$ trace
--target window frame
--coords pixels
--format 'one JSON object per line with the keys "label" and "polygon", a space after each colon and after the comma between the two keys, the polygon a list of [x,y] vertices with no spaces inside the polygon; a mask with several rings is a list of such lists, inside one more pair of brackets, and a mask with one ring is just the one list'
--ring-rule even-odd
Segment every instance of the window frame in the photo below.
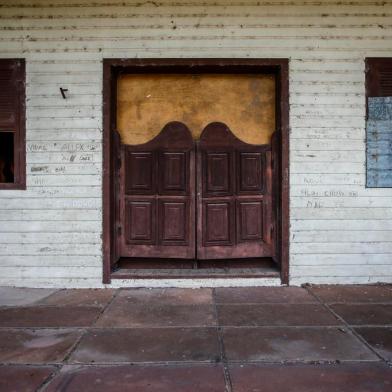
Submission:
{"label": "window frame", "polygon": [[0,64],[8,64],[11,66],[13,63],[16,68],[15,75],[15,79],[17,99],[17,106],[16,113],[17,119],[15,127],[7,127],[0,125],[0,132],[12,132],[14,135],[14,182],[10,183],[0,183],[0,190],[26,190],[26,106],[26,95],[25,88],[26,72],[25,59],[18,59],[0,59]]}

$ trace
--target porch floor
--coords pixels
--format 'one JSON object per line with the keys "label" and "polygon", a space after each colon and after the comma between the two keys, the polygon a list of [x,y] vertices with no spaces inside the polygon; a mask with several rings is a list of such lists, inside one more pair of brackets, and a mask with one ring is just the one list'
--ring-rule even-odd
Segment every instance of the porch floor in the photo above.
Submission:
{"label": "porch floor", "polygon": [[191,392],[195,391],[272,392],[314,392],[379,392],[392,391],[392,285],[373,286],[329,286],[196,289],[166,289],[66,290],[0,288],[0,391],[62,391],[73,392],[130,391],[134,392],[149,391]]}

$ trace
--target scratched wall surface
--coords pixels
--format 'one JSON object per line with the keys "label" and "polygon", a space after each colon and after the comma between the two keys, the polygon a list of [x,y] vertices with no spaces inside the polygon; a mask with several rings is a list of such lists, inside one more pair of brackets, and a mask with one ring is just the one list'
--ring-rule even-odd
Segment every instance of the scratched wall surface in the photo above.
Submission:
{"label": "scratched wall surface", "polygon": [[[27,191],[0,191],[0,284],[31,286],[98,286],[101,280],[102,262],[101,244],[102,124],[102,59],[106,57],[288,57],[290,61],[290,179],[291,183],[290,280],[293,285],[305,282],[348,283],[392,281],[392,189],[366,188],[365,103],[365,57],[390,56],[392,47],[392,5],[390,1],[274,0],[217,0],[159,1],[55,0],[2,0],[0,7],[0,57],[25,57],[27,64]],[[64,101],[59,94],[59,87],[69,88],[68,98]]]}

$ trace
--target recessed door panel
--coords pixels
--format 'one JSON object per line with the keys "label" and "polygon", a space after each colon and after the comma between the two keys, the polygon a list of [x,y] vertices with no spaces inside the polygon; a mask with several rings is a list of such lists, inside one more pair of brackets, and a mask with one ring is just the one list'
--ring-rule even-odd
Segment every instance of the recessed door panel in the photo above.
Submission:
{"label": "recessed door panel", "polygon": [[227,152],[206,152],[204,155],[204,162],[203,166],[204,172],[204,176],[199,180],[204,180],[204,188],[203,190],[205,194],[226,195],[231,194],[231,177],[233,174],[231,168],[231,154]]}
{"label": "recessed door panel", "polygon": [[232,203],[225,201],[215,201],[211,202],[205,201],[203,205],[203,216],[202,218],[204,223],[203,232],[204,244],[205,246],[220,245],[232,245],[232,232],[233,218]]}
{"label": "recessed door panel", "polygon": [[186,212],[189,210],[187,201],[180,201],[160,200],[159,213],[159,219],[160,225],[159,232],[160,244],[186,244],[188,240],[188,226],[189,214]]}
{"label": "recessed door panel", "polygon": [[237,177],[239,181],[238,186],[238,193],[246,194],[253,193],[258,193],[262,192],[263,188],[263,178],[262,165],[263,157],[262,153],[254,152],[238,152],[238,160],[239,160],[237,169],[238,171]]}
{"label": "recessed door panel", "polygon": [[141,152],[127,151],[126,154],[125,164],[126,182],[126,194],[152,194],[154,191],[153,184],[154,186],[154,156],[153,152]]}
{"label": "recessed door panel", "polygon": [[262,201],[257,200],[255,201],[247,201],[237,200],[237,237],[239,242],[254,241],[263,241],[263,210]]}
{"label": "recessed door panel", "polygon": [[187,161],[189,153],[181,152],[170,152],[162,152],[159,156],[159,166],[158,170],[159,174],[160,194],[171,193],[180,193],[185,194],[187,190],[186,185],[187,176],[186,176]]}
{"label": "recessed door panel", "polygon": [[131,244],[133,243],[154,244],[155,242],[155,224],[154,220],[155,214],[155,204],[153,200],[144,201],[140,200],[134,200],[126,202],[125,212],[127,221],[126,230],[126,241]]}

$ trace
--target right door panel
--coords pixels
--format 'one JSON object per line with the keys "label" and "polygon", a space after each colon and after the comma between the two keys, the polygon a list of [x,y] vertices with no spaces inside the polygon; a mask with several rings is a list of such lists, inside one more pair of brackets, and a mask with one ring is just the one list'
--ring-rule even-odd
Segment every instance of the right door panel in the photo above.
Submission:
{"label": "right door panel", "polygon": [[211,123],[204,129],[198,145],[197,156],[197,259],[222,259],[264,257],[274,257],[273,231],[274,227],[272,208],[272,173],[271,150],[270,145],[251,145],[243,142],[236,137],[224,123]]}

